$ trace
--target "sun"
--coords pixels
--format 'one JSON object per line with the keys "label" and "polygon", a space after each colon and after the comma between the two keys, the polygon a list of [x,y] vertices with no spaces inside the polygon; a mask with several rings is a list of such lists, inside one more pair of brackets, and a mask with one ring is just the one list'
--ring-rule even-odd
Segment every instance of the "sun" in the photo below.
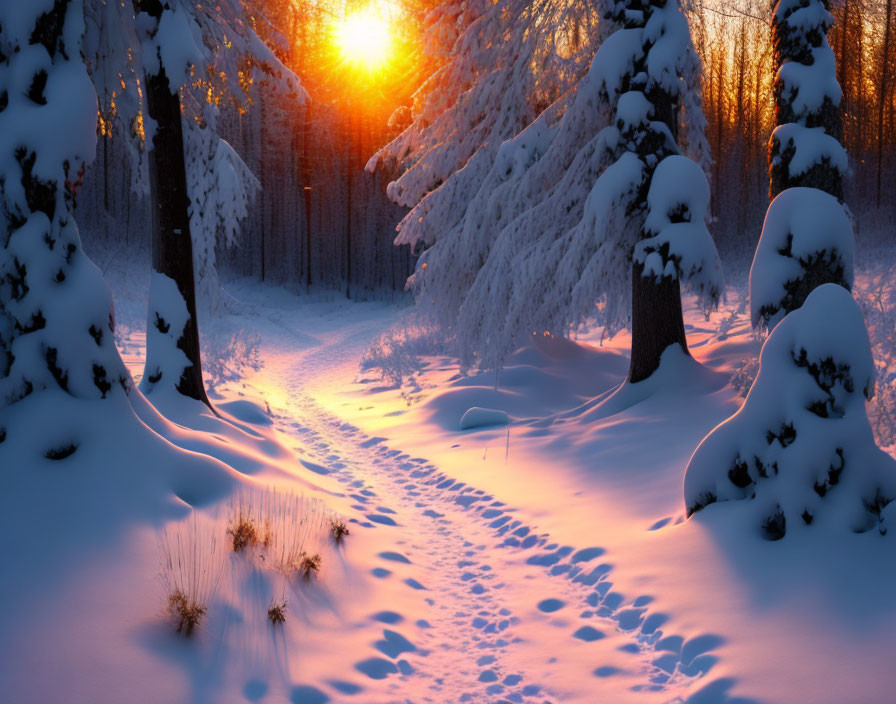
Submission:
{"label": "sun", "polygon": [[335,28],[335,43],[344,60],[358,68],[374,72],[384,67],[389,62],[392,40],[389,24],[371,7],[350,12]]}

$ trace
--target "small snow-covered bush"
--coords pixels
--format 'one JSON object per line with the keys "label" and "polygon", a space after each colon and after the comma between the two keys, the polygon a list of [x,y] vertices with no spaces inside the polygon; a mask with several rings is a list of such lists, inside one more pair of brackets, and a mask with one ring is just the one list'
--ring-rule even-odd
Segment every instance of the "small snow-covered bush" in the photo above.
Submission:
{"label": "small snow-covered bush", "polygon": [[262,366],[260,354],[261,336],[254,332],[242,329],[233,331],[225,330],[215,321],[209,321],[200,333],[202,348],[201,352],[204,380],[209,391],[214,391],[218,386],[243,379],[249,371],[259,371]]}
{"label": "small snow-covered bush", "polygon": [[870,421],[879,445],[896,451],[896,285],[889,270],[873,275],[856,283],[856,297],[863,310],[877,370],[875,395],[868,407]]}
{"label": "small snow-covered bush", "polygon": [[426,315],[415,311],[382,333],[366,351],[361,361],[361,371],[379,370],[383,378],[397,385],[420,370],[423,356],[445,354],[452,350],[452,340]]}
{"label": "small snow-covered bush", "polygon": [[177,525],[164,531],[159,539],[160,577],[165,590],[167,612],[178,632],[189,638],[201,623],[218,588],[223,570],[223,554],[216,533],[211,526],[199,523],[195,515],[192,520]]}
{"label": "small snow-covered bush", "polygon": [[882,533],[887,531],[886,508],[896,496],[896,462],[876,446],[865,408],[865,399],[873,393],[875,372],[870,345],[861,311],[846,288],[827,283],[813,290],[801,308],[790,313],[774,328],[761,351],[759,372],[742,408],[703,440],[688,464],[685,480],[685,499],[688,516],[717,501],[750,501],[755,506],[751,519],[771,540],[783,537],[788,531],[819,524],[863,532],[876,528]]}

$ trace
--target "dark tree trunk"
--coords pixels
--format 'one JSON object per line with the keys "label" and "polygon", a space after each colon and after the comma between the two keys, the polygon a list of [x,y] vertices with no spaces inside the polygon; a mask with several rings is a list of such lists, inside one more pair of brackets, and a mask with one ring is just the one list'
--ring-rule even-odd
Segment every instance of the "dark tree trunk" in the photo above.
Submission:
{"label": "dark tree trunk", "polygon": [[888,97],[890,62],[891,25],[892,13],[892,0],[887,0],[885,8],[886,13],[880,77],[877,123],[876,185],[876,205],[880,209],[882,193],[882,171],[884,143],[885,108]]}
{"label": "dark tree trunk", "polygon": [[684,327],[679,282],[677,278],[664,277],[658,280],[643,276],[643,266],[635,263],[633,267],[632,292],[632,338],[631,359],[628,379],[634,383],[646,379],[658,369],[663,352],[670,346],[678,344],[685,353],[689,355]]}
{"label": "dark tree trunk", "polygon": [[353,141],[355,136],[351,108],[349,107],[348,128],[346,138],[346,193],[346,208],[345,212],[346,222],[346,236],[345,240],[346,254],[346,298],[351,299],[352,262],[351,258],[352,242],[352,195]]}
{"label": "dark tree trunk", "polygon": [[[643,267],[634,261],[632,271],[632,331],[631,358],[628,380],[633,383],[645,380],[659,368],[662,354],[669,346],[678,344],[684,353],[688,354],[678,278],[665,276],[658,279],[643,276]],[[648,126],[646,131],[634,138],[635,151],[644,163],[646,176],[638,198],[639,216],[645,215],[647,195],[656,165],[666,157],[678,151],[670,151],[665,133]],[[678,136],[678,106],[676,98],[657,85],[644,94],[652,107],[653,119],[666,125],[674,138]],[[641,11],[645,24],[654,8],[650,3],[630,0],[621,4],[622,10],[631,9]],[[646,51],[645,56],[634,64],[632,76],[646,71]]]}
{"label": "dark tree trunk", "polygon": [[304,229],[305,239],[305,255],[306,291],[310,291],[312,285],[311,258],[312,236],[312,194],[311,177],[312,171],[310,154],[312,135],[312,130],[310,110],[310,106],[307,102],[304,108],[302,138],[302,149],[301,162],[304,205],[304,211],[305,225]]}
{"label": "dark tree trunk", "polygon": [[[176,389],[182,394],[211,406],[204,387],[201,367],[196,308],[192,245],[188,210],[189,204],[186,180],[180,99],[178,92],[171,92],[167,75],[160,62],[159,74],[145,76],[145,92],[149,116],[155,121],[156,125],[148,160],[152,206],[152,266],[155,271],[174,280],[185,302],[189,316],[177,345],[190,361],[176,385]],[[163,6],[160,0],[135,0],[135,10],[146,13],[157,21],[161,18]]]}

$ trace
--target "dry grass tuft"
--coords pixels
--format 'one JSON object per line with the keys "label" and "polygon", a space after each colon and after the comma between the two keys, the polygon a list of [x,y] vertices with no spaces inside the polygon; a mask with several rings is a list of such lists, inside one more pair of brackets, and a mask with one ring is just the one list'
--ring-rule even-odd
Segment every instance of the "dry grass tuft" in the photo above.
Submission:
{"label": "dry grass tuft", "polygon": [[321,556],[316,553],[312,554],[302,553],[301,557],[297,564],[298,571],[304,579],[308,580],[314,574],[318,574],[320,571],[322,560]]}
{"label": "dry grass tuft", "polygon": [[169,596],[169,613],[174,620],[176,627],[176,632],[182,633],[187,637],[191,636],[194,628],[200,625],[202,619],[207,612],[207,608],[193,600],[189,599],[186,595],[179,591],[176,591]]}
{"label": "dry grass tuft", "polygon": [[280,600],[272,600],[272,601],[268,610],[268,617],[272,624],[276,625],[285,623],[286,617],[285,613],[288,603],[284,598]]}
{"label": "dry grass tuft", "polygon": [[330,519],[330,533],[333,539],[336,544],[341,544],[345,537],[351,533],[343,519],[336,517]]}
{"label": "dry grass tuft", "polygon": [[262,495],[261,512],[270,536],[265,552],[264,558],[272,568],[289,578],[301,571],[299,566],[306,554],[313,554],[319,551],[318,545],[327,532],[327,518],[321,501],[290,493],[281,493],[271,490]]}
{"label": "dry grass tuft", "polygon": [[246,517],[240,517],[237,521],[229,526],[226,532],[231,539],[231,544],[233,552],[240,552],[248,548],[258,544],[258,532],[253,522]]}
{"label": "dry grass tuft", "polygon": [[165,529],[159,540],[160,568],[160,578],[164,586],[167,597],[167,613],[172,618],[177,632],[189,637],[195,628],[200,626],[207,612],[208,606],[217,590],[223,569],[223,563],[220,546],[214,529],[210,526],[200,524],[194,514],[193,519]]}
{"label": "dry grass tuft", "polygon": [[231,502],[229,522],[226,533],[230,537],[232,550],[238,553],[269,541],[269,531],[259,529],[263,524],[261,517],[261,507],[258,500],[253,495],[246,492],[241,492],[234,495]]}

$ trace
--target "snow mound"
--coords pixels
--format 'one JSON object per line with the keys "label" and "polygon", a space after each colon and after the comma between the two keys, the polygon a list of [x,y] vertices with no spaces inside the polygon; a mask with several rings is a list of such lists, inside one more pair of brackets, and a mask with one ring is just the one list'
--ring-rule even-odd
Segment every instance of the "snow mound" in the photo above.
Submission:
{"label": "snow mound", "polygon": [[718,501],[750,500],[755,507],[752,519],[769,539],[777,539],[792,531],[830,527],[839,531],[866,532],[876,527],[883,534],[887,532],[886,507],[896,495],[896,462],[875,445],[864,402],[873,394],[874,366],[862,312],[848,291],[834,283],[816,287],[800,309],[793,311],[776,326],[761,350],[759,373],[742,408],[704,439],[687,465],[684,490],[688,515]]}
{"label": "snow mound", "polygon": [[843,205],[833,196],[818,189],[798,187],[784,190],[770,204],[750,272],[750,296],[752,325],[773,328],[788,310],[798,308],[811,290],[821,283],[838,283],[847,288],[851,288],[854,277],[854,244],[851,219]]}
{"label": "snow mound", "polygon": [[500,410],[477,407],[472,407],[465,412],[460,421],[460,429],[463,430],[482,427],[500,425],[507,425],[509,422],[509,417],[507,413]]}

